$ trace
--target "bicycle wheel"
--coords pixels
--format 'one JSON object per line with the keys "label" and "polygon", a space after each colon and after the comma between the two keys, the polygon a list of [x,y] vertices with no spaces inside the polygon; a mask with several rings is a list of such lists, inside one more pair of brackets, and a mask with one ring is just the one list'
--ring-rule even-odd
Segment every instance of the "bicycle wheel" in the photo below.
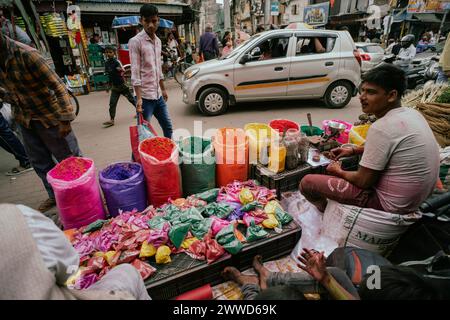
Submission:
{"label": "bicycle wheel", "polygon": [[79,108],[80,108],[78,100],[74,94],[70,91],[68,91],[70,98],[71,103],[72,105],[75,109],[75,116],[78,116],[79,112]]}

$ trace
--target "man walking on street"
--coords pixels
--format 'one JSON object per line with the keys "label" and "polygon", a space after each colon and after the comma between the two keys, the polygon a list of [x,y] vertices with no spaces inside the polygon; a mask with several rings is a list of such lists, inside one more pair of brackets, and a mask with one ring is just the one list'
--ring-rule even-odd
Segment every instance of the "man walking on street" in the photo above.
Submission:
{"label": "man walking on street", "polygon": [[70,102],[69,97],[63,82],[53,70],[49,67],[44,59],[37,50],[12,40],[0,33],[0,86],[6,90],[7,94],[4,100],[14,105],[13,113],[14,119],[19,126],[23,137],[25,150],[34,169],[43,182],[49,196],[39,207],[39,211],[46,212],[56,205],[53,191],[47,180],[46,175],[55,165],[53,157],[59,162],[72,155],[67,139],[74,142],[74,148],[78,149],[76,138],[71,128],[70,121],[74,119],[73,107]]}
{"label": "man walking on street", "polygon": [[161,61],[161,52],[162,48],[161,41],[156,35],[156,31],[158,27],[159,23],[158,9],[154,6],[149,4],[144,4],[140,10],[140,21],[144,29],[129,41],[129,47],[131,63],[131,81],[136,93],[136,108],[138,113],[143,113],[144,118],[149,122],[153,114],[154,114],[162,128],[165,137],[171,138],[173,130],[171,121],[166,102],[169,98],[164,84]]}
{"label": "man walking on street", "polygon": [[208,24],[205,29],[205,33],[201,36],[200,41],[200,55],[203,55],[205,61],[211,60],[217,58],[219,54],[219,51],[218,40],[216,36],[217,35],[212,32],[212,26]]}
{"label": "man walking on street", "polygon": [[[18,162],[19,160],[19,166],[13,168],[5,174],[8,176],[12,176],[21,174],[33,170],[30,163],[29,159],[26,153],[23,145],[14,133],[10,126],[8,122],[3,116],[0,111],[0,146],[15,157]],[[0,100],[0,109],[3,107],[3,102]],[[3,92],[0,88],[0,99]]]}

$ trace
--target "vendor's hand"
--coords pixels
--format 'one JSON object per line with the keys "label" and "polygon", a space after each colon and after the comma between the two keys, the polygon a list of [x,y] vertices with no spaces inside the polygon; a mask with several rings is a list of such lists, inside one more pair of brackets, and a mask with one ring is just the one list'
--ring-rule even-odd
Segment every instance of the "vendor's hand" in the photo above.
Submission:
{"label": "vendor's hand", "polygon": [[168,95],[166,90],[163,90],[162,93],[163,98],[166,103],[168,100]]}
{"label": "vendor's hand", "polygon": [[324,256],[324,252],[318,252],[314,250],[309,250],[304,248],[300,256],[298,256],[299,261],[303,264],[298,265],[301,269],[305,271],[313,277],[317,281],[321,282],[327,277],[328,273],[326,267],[326,261]]}
{"label": "vendor's hand", "polygon": [[332,160],[338,160],[343,157],[347,157],[353,155],[354,153],[353,149],[351,148],[344,148],[340,147],[331,150],[331,156]]}
{"label": "vendor's hand", "polygon": [[70,123],[70,121],[61,121],[59,125],[59,131],[60,137],[64,138],[72,131]]}
{"label": "vendor's hand", "polygon": [[342,171],[340,162],[334,161],[327,166],[326,171],[330,174],[335,176],[339,176],[339,173]]}
{"label": "vendor's hand", "polygon": [[137,99],[136,104],[136,110],[138,113],[142,113],[143,111],[142,104],[142,102],[143,104],[142,99]]}

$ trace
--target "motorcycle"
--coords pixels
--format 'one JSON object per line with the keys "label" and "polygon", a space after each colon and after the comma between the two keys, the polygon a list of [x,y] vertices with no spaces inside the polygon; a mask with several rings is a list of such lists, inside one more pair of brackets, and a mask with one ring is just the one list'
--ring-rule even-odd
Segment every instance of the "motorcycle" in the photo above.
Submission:
{"label": "motorcycle", "polygon": [[[400,68],[404,70],[407,81],[407,89],[412,90],[424,85],[428,81],[437,79],[438,70],[437,70],[439,58],[437,55],[421,59],[414,59],[407,67]],[[378,65],[385,63],[395,64],[397,56],[393,54],[389,54],[384,57],[382,62]]]}

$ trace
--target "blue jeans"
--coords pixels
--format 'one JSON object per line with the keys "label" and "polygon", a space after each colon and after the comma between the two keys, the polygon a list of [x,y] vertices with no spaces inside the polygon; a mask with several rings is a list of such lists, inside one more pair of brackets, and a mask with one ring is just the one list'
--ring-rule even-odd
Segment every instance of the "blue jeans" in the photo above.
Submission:
{"label": "blue jeans", "polygon": [[143,107],[143,118],[150,122],[152,115],[156,115],[155,116],[163,130],[164,136],[171,139],[173,131],[170,116],[168,111],[167,106],[162,96],[157,100],[153,100],[143,99],[142,109]]}
{"label": "blue jeans", "polygon": [[9,126],[8,123],[0,112],[0,146],[10,153],[14,155],[14,156],[19,162],[22,167],[27,167],[30,163],[30,161],[21,142],[16,136],[12,130]]}

